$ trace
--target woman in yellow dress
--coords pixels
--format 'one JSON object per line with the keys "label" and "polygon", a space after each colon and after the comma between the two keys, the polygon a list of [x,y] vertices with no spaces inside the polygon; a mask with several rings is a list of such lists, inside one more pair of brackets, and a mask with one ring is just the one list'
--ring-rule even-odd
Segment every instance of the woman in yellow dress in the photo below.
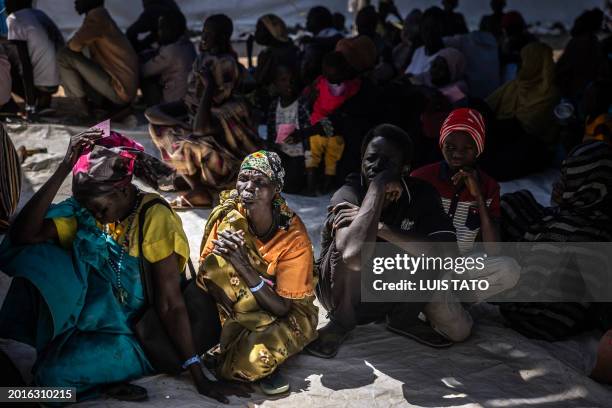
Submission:
{"label": "woman in yellow dress", "polygon": [[288,358],[298,353],[317,336],[318,308],[313,304],[315,282],[312,245],[302,220],[289,209],[280,194],[283,186],[284,171],[277,153],[258,151],[246,157],[241,165],[235,190],[221,193],[221,202],[213,211],[207,222],[202,244],[198,285],[212,294],[217,303],[223,326],[216,362],[216,372],[222,378],[247,382],[262,380],[261,385],[264,392],[271,394],[287,391],[288,386],[280,384],[280,377],[272,374]]}

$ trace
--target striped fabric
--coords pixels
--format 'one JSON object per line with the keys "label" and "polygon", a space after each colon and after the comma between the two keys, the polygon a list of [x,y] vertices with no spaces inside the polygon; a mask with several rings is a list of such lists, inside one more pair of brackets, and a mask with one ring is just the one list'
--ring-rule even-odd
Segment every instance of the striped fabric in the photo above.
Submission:
{"label": "striped fabric", "polygon": [[563,163],[561,171],[561,182],[564,187],[560,207],[543,207],[538,203],[530,192],[524,190],[504,195],[502,201],[502,232],[505,241],[554,242],[612,242],[612,148],[604,142],[596,141],[589,141],[578,146],[570,153]]}
{"label": "striped fabric", "polygon": [[9,219],[15,210],[19,201],[21,186],[21,174],[20,165],[16,151],[8,134],[3,124],[0,123],[0,176],[0,214],[0,233],[6,230],[9,224]]}
{"label": "striped fabric", "polygon": [[[513,328],[527,336],[551,341],[558,340],[594,327],[586,323],[598,321],[597,304],[585,303],[587,299],[598,298],[597,290],[605,290],[606,286],[601,284],[601,265],[605,265],[605,259],[600,259],[600,254],[580,246],[572,246],[571,242],[612,242],[612,149],[604,142],[590,141],[577,146],[563,162],[560,180],[564,187],[559,207],[544,207],[537,203],[532,194],[526,190],[504,195],[501,200],[502,232],[505,241],[539,242],[518,261],[523,267],[519,284],[512,290],[523,299],[527,297],[538,303],[500,303],[500,310]],[[574,302],[539,303],[539,299],[567,298],[568,293],[572,294]],[[564,243],[563,247],[547,244],[552,242]]]}
{"label": "striped fabric", "polygon": [[[480,215],[478,211],[478,202],[474,200],[472,201],[458,201],[454,204],[452,199],[441,197],[442,203],[445,211],[448,215],[453,211],[452,206],[456,204],[452,217],[453,224],[456,230],[457,239],[457,243],[461,254],[466,254],[472,251],[476,240],[480,232]],[[490,207],[493,200],[491,197],[485,200],[487,207]]]}

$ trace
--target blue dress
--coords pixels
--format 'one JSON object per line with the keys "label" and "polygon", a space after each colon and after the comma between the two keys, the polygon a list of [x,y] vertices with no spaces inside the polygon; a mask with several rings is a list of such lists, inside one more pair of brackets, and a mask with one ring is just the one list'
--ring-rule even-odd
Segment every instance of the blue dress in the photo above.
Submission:
{"label": "blue dress", "polygon": [[75,217],[78,225],[71,252],[51,243],[22,246],[14,246],[6,239],[0,247],[0,269],[14,278],[0,315],[0,337],[9,338],[29,344],[37,349],[37,360],[33,370],[35,385],[75,387],[79,399],[94,395],[99,385],[130,380],[154,373],[153,369],[131,329],[144,305],[143,287],[141,283],[139,259],[125,253],[120,271],[121,285],[127,293],[126,301],[122,304],[115,295],[113,288],[117,286],[117,272],[109,264],[109,260],[119,261],[121,246],[97,227],[94,217],[72,198],[50,208],[46,218]]}

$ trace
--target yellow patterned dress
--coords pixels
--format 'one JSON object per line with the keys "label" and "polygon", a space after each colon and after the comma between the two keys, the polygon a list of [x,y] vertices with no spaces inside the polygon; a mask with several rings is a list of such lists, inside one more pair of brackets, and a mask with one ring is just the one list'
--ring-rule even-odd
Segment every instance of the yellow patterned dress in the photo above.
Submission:
{"label": "yellow patterned dress", "polygon": [[[201,288],[210,292],[216,299],[223,327],[220,342],[220,353],[218,357],[217,374],[224,379],[252,382],[270,375],[286,359],[298,353],[317,336],[318,309],[314,304],[314,290],[315,282],[312,245],[304,225],[298,215],[293,215],[287,228],[279,228],[273,238],[264,244],[250,233],[244,211],[236,201],[234,192],[222,192],[220,205],[214,209],[208,220],[202,244],[199,272],[197,282]],[[218,232],[228,229],[245,231],[245,238],[251,264],[262,277],[273,282],[276,294],[292,301],[290,312],[285,316],[277,317],[262,309],[246,284],[231,264],[223,258],[211,253],[213,246],[212,240],[217,238]]]}

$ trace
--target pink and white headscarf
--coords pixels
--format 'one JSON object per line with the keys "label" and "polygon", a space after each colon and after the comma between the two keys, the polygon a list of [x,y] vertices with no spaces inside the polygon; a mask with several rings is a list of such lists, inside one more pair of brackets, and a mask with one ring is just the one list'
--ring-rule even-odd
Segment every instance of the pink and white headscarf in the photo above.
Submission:
{"label": "pink and white headscarf", "polygon": [[440,133],[439,145],[441,149],[447,137],[453,132],[462,131],[467,133],[471,136],[475,143],[477,148],[477,157],[482,153],[484,149],[486,129],[483,116],[476,110],[468,108],[460,108],[451,112],[442,125]]}
{"label": "pink and white headscarf", "polygon": [[106,190],[130,184],[134,174],[135,164],[139,153],[144,151],[144,146],[115,132],[110,132],[110,136],[100,139],[92,149],[81,156],[73,168],[73,194]]}

